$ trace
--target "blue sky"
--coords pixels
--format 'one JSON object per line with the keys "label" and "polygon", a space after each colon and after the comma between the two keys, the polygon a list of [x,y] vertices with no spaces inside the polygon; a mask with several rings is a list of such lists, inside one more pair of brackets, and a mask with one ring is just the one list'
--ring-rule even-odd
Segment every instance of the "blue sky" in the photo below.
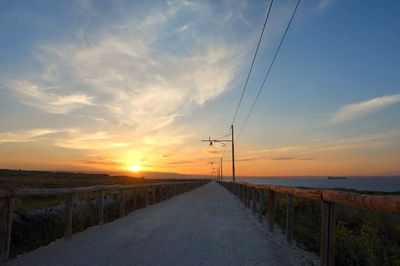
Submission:
{"label": "blue sky", "polygon": [[[227,134],[251,61],[269,2],[236,0],[214,1],[110,1],[0,1],[0,8],[0,117],[0,168],[85,170],[125,169],[138,165],[144,170],[201,174],[209,172],[208,161],[217,159],[225,149],[219,146],[209,147],[198,140],[210,136],[217,137]],[[397,0],[378,3],[373,1],[303,0],[254,111],[237,143],[238,175],[400,175],[400,52],[400,4]],[[254,69],[234,126],[239,131],[255,96],[297,1],[283,0],[274,3]],[[223,156],[229,164],[229,148]]]}

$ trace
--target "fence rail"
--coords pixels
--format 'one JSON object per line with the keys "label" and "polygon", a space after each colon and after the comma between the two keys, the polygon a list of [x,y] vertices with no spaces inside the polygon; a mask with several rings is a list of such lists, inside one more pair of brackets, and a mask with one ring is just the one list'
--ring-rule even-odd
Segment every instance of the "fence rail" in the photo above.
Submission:
{"label": "fence rail", "polygon": [[[286,236],[288,243],[291,243],[293,234],[294,209],[293,204],[293,197],[321,201],[321,236],[320,259],[320,264],[324,266],[333,266],[335,249],[334,245],[335,239],[335,205],[338,204],[360,209],[378,211],[388,213],[400,213],[400,196],[394,195],[372,195],[357,193],[339,191],[327,189],[304,189],[271,185],[255,185],[243,182],[231,182],[219,181],[219,183],[239,198],[247,207],[259,212],[259,218],[262,222],[262,213],[264,208],[267,207],[268,219],[267,223],[271,233],[274,229],[275,193],[287,194],[286,227]],[[264,207],[264,192],[268,192],[269,205]],[[259,201],[259,208],[255,207]]]}
{"label": "fence rail", "polygon": [[86,193],[98,193],[98,225],[104,224],[104,202],[105,192],[114,191],[119,191],[119,209],[120,217],[125,216],[125,199],[126,191],[131,190],[133,194],[134,209],[137,208],[138,189],[145,189],[145,195],[146,208],[152,201],[152,205],[157,202],[156,195],[158,189],[160,197],[159,201],[165,200],[178,194],[186,192],[205,184],[208,180],[202,181],[171,182],[125,185],[100,185],[84,187],[70,188],[27,189],[4,190],[0,190],[0,261],[5,261],[9,258],[10,250],[12,226],[12,219],[14,211],[14,199],[17,198],[31,196],[40,196],[44,197],[55,196],[66,196],[65,206],[64,229],[64,237],[68,238],[72,236],[73,201],[75,196]]}

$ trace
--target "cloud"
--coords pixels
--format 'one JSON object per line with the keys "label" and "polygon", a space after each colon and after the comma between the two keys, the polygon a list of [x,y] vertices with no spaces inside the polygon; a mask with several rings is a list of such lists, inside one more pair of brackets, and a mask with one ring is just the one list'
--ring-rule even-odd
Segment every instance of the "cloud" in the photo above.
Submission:
{"label": "cloud", "polygon": [[169,162],[166,164],[171,165],[187,164],[192,164],[196,162],[192,161],[172,161],[174,162]]}
{"label": "cloud", "polygon": [[274,158],[270,158],[268,159],[277,161],[288,160],[295,160],[306,161],[311,160],[315,160],[318,158],[308,157],[272,157]]}
{"label": "cloud", "polygon": [[45,86],[40,87],[27,81],[23,80],[21,81],[14,81],[8,86],[15,89],[21,102],[25,104],[42,110],[46,112],[58,114],[66,114],[82,106],[86,106],[93,105],[92,101],[92,97],[87,96],[85,93],[80,92],[69,94],[60,94],[57,88]]}
{"label": "cloud", "polygon": [[298,160],[302,161],[309,160],[315,160],[318,158],[308,157],[275,157],[259,156],[254,156],[250,157],[246,157],[238,158],[237,161],[250,161],[267,160],[279,161],[294,160]]}
{"label": "cloud", "polygon": [[301,146],[288,146],[280,148],[265,149],[259,150],[249,150],[245,152],[246,154],[245,160],[250,161],[248,158],[259,160],[265,159],[274,160],[298,160],[302,161],[309,160],[318,160],[334,153],[335,152],[341,152],[362,151],[385,147],[395,147],[400,145],[400,130],[390,131],[370,134],[366,134],[354,137],[344,138],[326,138],[313,141],[307,145]]}
{"label": "cloud", "polygon": [[376,98],[366,101],[347,105],[340,108],[334,115],[330,121],[330,123],[335,124],[345,122],[364,117],[368,115],[383,109],[389,106],[400,102],[400,94],[394,94],[396,95],[384,96]]}
{"label": "cloud", "polygon": [[[235,157],[235,161],[239,161],[243,162],[248,161],[253,161],[265,159],[265,157],[261,156],[257,156],[253,157],[244,157],[236,159]],[[231,161],[233,160],[229,160],[227,161]]]}
{"label": "cloud", "polygon": [[190,26],[191,25],[187,24],[185,25],[184,25],[178,29],[179,32],[187,30]]}
{"label": "cloud", "polygon": [[209,149],[205,150],[206,153],[211,154],[220,154],[220,151],[216,150],[212,150]]}
{"label": "cloud", "polygon": [[83,132],[79,129],[69,128],[71,129],[37,129],[23,130],[12,132],[6,132],[0,133],[0,143],[34,142],[45,140],[50,142],[56,146],[69,149],[81,150],[112,149],[126,147],[131,145],[131,142],[116,141],[117,137],[114,135],[102,131],[87,133]]}
{"label": "cloud", "polygon": [[56,133],[60,132],[59,130],[51,129],[32,129],[30,130],[22,130],[14,132],[4,132],[0,133],[0,143],[9,143],[28,142],[37,141],[41,139],[40,137],[43,137],[47,135]]}
{"label": "cloud", "polygon": [[270,160],[274,160],[278,161],[285,160],[293,160],[296,158],[288,157],[276,157],[274,158],[270,158]]}
{"label": "cloud", "polygon": [[96,165],[113,167],[120,168],[125,166],[125,164],[119,161],[114,160],[100,157],[94,157],[82,162],[83,164],[92,165]]}
{"label": "cloud", "polygon": [[57,138],[53,140],[54,145],[60,147],[69,149],[84,150],[104,150],[127,147],[131,145],[131,142],[117,141],[117,137],[106,132],[84,133],[78,130],[76,131],[68,132],[68,136],[65,136],[61,138]]}
{"label": "cloud", "polygon": [[316,9],[321,11],[324,10],[330,6],[334,1],[335,0],[319,0],[319,2],[316,6]]}
{"label": "cloud", "polygon": [[[246,49],[245,45],[221,38],[220,32],[224,29],[224,25],[216,27],[206,33],[203,32],[204,23],[214,23],[203,19],[204,12],[213,7],[207,4],[201,5],[188,1],[169,1],[153,8],[143,17],[127,16],[96,30],[78,31],[85,32],[84,39],[78,38],[68,41],[43,41],[37,44],[34,55],[39,67],[31,73],[26,73],[8,82],[8,87],[12,89],[20,102],[49,113],[62,114],[77,114],[95,119],[107,120],[114,125],[126,125],[144,134],[170,125],[179,117],[189,114],[191,110],[202,105],[227,91],[239,69],[242,51]],[[190,34],[185,30],[189,24],[184,24],[179,31],[167,29],[177,28],[176,17],[189,15],[193,18],[190,24]],[[79,1],[83,6],[87,6],[88,1]]]}

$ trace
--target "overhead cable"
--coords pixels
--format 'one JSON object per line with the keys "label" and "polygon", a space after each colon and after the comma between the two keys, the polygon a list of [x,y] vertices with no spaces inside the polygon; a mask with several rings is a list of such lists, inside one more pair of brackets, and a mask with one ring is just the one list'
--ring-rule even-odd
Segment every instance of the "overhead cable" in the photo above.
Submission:
{"label": "overhead cable", "polygon": [[261,42],[266,26],[269,16],[272,6],[274,0],[271,0],[267,13],[264,23],[258,42],[253,58],[247,77],[244,85],[240,99],[235,112],[234,117],[231,124],[233,125],[233,124],[235,120],[239,109],[249,80],[254,64],[259,48]]}
{"label": "overhead cable", "polygon": [[260,87],[256,97],[254,101],[243,125],[236,138],[236,140],[239,138],[249,119],[249,118],[253,111],[257,101],[268,77],[279,52],[286,35],[292,22],[297,10],[301,0],[298,0],[298,1],[290,19],[290,20],[285,30],[284,34],[276,51],[272,61],[269,67],[261,86]]}

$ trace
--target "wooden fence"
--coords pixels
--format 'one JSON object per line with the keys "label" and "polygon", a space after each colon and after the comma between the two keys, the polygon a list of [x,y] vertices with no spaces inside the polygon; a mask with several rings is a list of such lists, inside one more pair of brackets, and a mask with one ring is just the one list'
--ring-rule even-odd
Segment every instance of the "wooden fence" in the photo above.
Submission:
{"label": "wooden fence", "polygon": [[191,190],[205,184],[208,180],[203,181],[173,182],[139,184],[135,185],[102,185],[83,187],[71,188],[37,189],[0,190],[0,260],[5,261],[9,258],[10,250],[12,226],[12,221],[14,209],[14,198],[30,196],[40,196],[44,197],[55,196],[66,196],[64,226],[64,237],[69,238],[72,234],[73,202],[75,196],[86,193],[98,193],[98,225],[104,224],[104,198],[106,192],[115,191],[119,191],[119,209],[120,217],[125,216],[125,209],[126,205],[125,200],[126,191],[130,190],[133,194],[134,209],[136,209],[139,188],[145,190],[145,195],[146,208],[151,200],[152,204],[157,203],[156,194],[156,190],[158,189],[161,201],[177,195]]}
{"label": "wooden fence", "polygon": [[[286,236],[288,243],[292,243],[294,214],[293,197],[299,198],[317,200],[322,202],[321,209],[321,235],[320,258],[320,264],[326,266],[334,266],[335,242],[335,204],[339,204],[365,210],[371,210],[389,213],[400,213],[400,196],[392,195],[372,195],[339,191],[326,189],[304,189],[271,185],[255,185],[242,182],[231,182],[219,181],[219,183],[238,197],[248,208],[252,208],[254,212],[258,211],[260,222],[262,219],[262,212],[265,207],[264,204],[264,192],[268,192],[269,206],[267,206],[268,220],[268,226],[271,233],[274,229],[275,193],[287,194]],[[257,207],[257,201],[259,206]]]}

